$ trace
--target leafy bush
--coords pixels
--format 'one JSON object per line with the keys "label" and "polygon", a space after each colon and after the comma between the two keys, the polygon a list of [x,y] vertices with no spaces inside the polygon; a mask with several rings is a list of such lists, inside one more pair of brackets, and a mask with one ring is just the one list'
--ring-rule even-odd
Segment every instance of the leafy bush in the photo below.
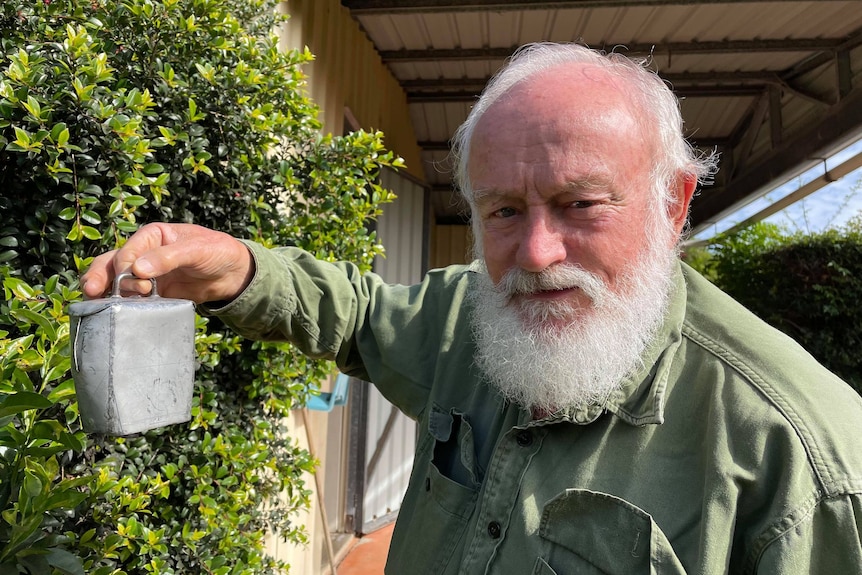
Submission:
{"label": "leafy bush", "polygon": [[757,223],[733,235],[718,236],[705,252],[694,252],[688,260],[715,283],[763,319],[796,339],[820,361],[847,381],[862,394],[862,278],[862,217],[858,216],[843,228],[815,234],[787,234],[773,224]]}
{"label": "leafy bush", "polygon": [[216,320],[198,319],[196,345],[199,362],[192,422],[128,438],[87,437],[81,430],[70,372],[68,304],[80,298],[77,279],[92,257],[121,242],[144,221],[192,221],[270,245],[293,243],[328,259],[350,259],[366,269],[381,248],[364,225],[392,195],[374,182],[383,166],[400,166],[400,160],[384,150],[381,135],[358,132],[345,137],[321,136],[316,107],[304,96],[302,67],[312,56],[302,51],[280,52],[272,32],[278,24],[274,0],[43,0],[9,0],[0,5],[0,211],[0,262],[6,301],[0,304],[0,573],[178,573],[282,573],[287,566],[264,553],[263,538],[268,530],[297,543],[306,537],[290,516],[308,504],[309,493],[300,478],[314,463],[284,432],[287,414],[332,370],[328,364],[307,361],[288,346],[247,342],[230,333]]}

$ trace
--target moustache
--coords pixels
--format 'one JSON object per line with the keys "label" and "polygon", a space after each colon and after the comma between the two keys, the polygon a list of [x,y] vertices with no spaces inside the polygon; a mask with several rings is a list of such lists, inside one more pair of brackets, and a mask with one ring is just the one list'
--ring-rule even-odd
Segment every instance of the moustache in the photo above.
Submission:
{"label": "moustache", "polygon": [[496,289],[506,297],[511,298],[517,295],[528,295],[542,292],[572,289],[579,289],[589,297],[596,305],[600,304],[609,290],[604,281],[595,274],[589,272],[579,265],[570,263],[564,263],[538,272],[529,272],[519,268],[513,268],[506,272],[496,285]]}

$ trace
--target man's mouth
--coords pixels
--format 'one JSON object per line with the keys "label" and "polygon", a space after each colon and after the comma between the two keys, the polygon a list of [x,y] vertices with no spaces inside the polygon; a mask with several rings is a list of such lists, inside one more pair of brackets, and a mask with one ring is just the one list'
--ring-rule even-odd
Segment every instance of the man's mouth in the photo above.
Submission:
{"label": "man's mouth", "polygon": [[575,286],[569,287],[550,289],[538,290],[527,292],[522,292],[513,294],[512,299],[531,300],[546,300],[548,301],[565,298],[569,297],[576,292],[580,291],[580,287]]}
{"label": "man's mouth", "polygon": [[577,286],[567,286],[563,287],[556,287],[543,289],[539,289],[531,292],[524,293],[523,295],[535,295],[565,293],[572,292],[581,289]]}

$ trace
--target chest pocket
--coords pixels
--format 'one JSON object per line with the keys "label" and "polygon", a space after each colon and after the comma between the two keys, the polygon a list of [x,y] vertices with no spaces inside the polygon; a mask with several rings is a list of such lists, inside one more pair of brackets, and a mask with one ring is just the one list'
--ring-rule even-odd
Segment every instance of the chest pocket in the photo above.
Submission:
{"label": "chest pocket", "polygon": [[429,417],[427,433],[423,434],[416,456],[410,490],[404,500],[391,545],[386,570],[386,574],[436,575],[454,573],[458,565],[457,558],[467,522],[475,507],[478,491],[478,481],[471,426],[463,415],[455,411],[446,412],[435,407]]}
{"label": "chest pocket", "polygon": [[613,495],[584,490],[569,489],[545,505],[539,529],[542,556],[537,560],[532,575],[685,575],[685,571],[664,534],[645,511]]}

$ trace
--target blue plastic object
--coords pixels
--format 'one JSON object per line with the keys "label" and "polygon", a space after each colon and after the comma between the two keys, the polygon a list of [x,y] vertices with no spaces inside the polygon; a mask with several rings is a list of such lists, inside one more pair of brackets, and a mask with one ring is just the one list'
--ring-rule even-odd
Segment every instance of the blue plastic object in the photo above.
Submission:
{"label": "blue plastic object", "polygon": [[349,376],[340,372],[336,379],[333,392],[322,392],[318,395],[311,397],[307,403],[306,407],[311,410],[329,412],[336,406],[344,406],[347,402],[348,392]]}

